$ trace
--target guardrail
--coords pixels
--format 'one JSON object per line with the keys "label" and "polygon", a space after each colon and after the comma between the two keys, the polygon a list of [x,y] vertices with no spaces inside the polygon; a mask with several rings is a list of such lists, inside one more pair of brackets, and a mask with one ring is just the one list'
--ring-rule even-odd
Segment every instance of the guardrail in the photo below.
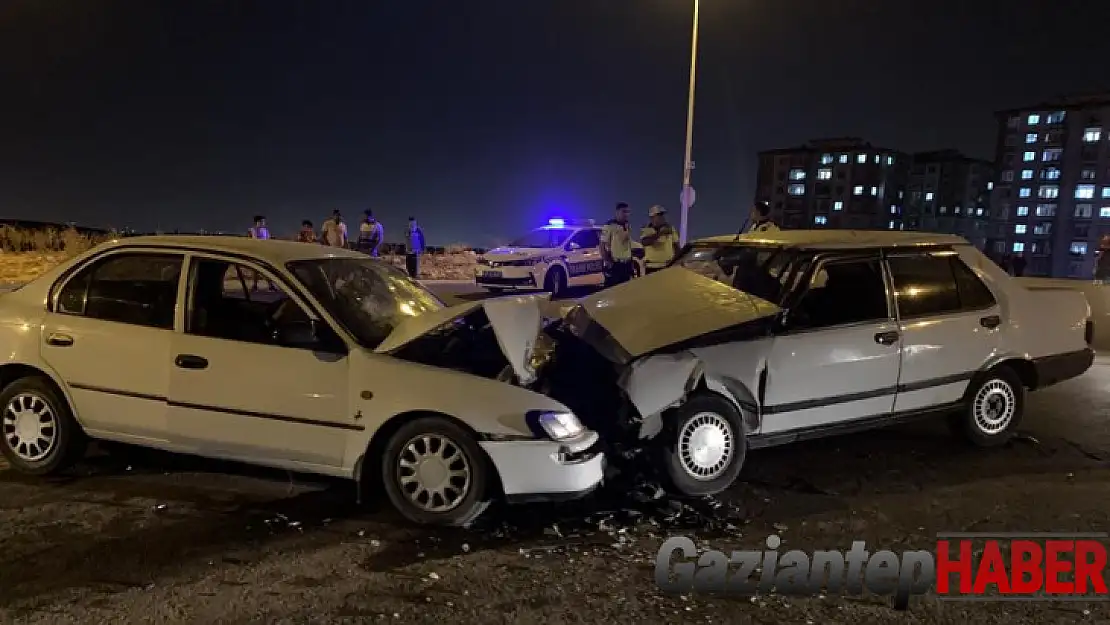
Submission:
{"label": "guardrail", "polygon": [[1082,292],[1090,305],[1094,329],[1093,345],[1099,351],[1110,350],[1110,283],[1092,280],[1062,279],[1025,277],[1015,279],[1021,284],[1030,290],[1074,290]]}

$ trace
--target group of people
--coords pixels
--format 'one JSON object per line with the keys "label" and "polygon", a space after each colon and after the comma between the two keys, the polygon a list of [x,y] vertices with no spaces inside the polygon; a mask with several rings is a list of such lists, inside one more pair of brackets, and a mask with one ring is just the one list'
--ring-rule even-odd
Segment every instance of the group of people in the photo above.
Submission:
{"label": "group of people", "polygon": [[[621,202],[616,205],[614,218],[608,221],[602,228],[600,244],[606,287],[628,281],[634,276],[633,252],[631,228],[629,224],[630,208],[627,203]],[[666,208],[655,204],[648,211],[649,224],[641,229],[639,240],[644,250],[644,271],[649,274],[665,268],[678,254],[680,247],[680,238],[677,230],[668,222]],[[767,232],[779,229],[770,218],[771,208],[766,202],[756,202],[752,209],[749,221],[743,232]]]}
{"label": "group of people", "polygon": [[[303,220],[296,240],[305,243],[315,243],[330,246],[358,250],[373,257],[380,256],[384,240],[384,226],[374,216],[372,210],[365,210],[364,215],[358,226],[357,237],[352,241],[346,224],[340,210],[335,209],[317,233],[311,220]],[[424,233],[414,217],[409,217],[404,239],[407,272],[414,278],[419,274],[420,258],[426,249]],[[266,222],[266,217],[258,214],[254,219],[254,224],[247,233],[252,238],[267,239],[271,238]]]}

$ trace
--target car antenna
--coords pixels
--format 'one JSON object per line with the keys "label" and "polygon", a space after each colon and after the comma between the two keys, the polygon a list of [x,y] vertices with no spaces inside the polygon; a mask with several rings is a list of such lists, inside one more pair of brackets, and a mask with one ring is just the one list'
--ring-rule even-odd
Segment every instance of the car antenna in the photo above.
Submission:
{"label": "car antenna", "polygon": [[743,233],[747,226],[750,220],[750,216],[745,219],[740,228],[737,232],[735,237],[734,242],[738,241],[740,237]]}

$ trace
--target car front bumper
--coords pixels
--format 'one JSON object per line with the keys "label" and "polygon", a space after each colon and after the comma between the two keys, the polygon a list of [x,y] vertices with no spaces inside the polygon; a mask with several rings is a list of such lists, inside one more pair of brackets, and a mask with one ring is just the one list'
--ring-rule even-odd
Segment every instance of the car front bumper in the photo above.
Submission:
{"label": "car front bumper", "polygon": [[510,289],[514,288],[529,289],[537,289],[537,282],[531,267],[519,266],[488,267],[480,266],[475,269],[475,283],[480,286]]}
{"label": "car front bumper", "polygon": [[600,436],[594,432],[588,432],[571,441],[556,441],[532,439],[484,441],[480,443],[498,472],[506,499],[511,503],[524,503],[538,501],[563,501],[583,497],[596,489],[603,481],[606,459],[600,448]]}

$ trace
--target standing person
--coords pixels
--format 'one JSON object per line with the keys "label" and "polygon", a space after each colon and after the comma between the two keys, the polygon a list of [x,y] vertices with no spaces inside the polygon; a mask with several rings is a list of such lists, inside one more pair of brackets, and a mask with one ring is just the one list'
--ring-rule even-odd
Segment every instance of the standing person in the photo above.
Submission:
{"label": "standing person", "polygon": [[312,222],[309,220],[303,220],[300,231],[299,230],[297,241],[305,243],[317,243],[317,237]]}
{"label": "standing person", "polygon": [[371,210],[367,209],[364,213],[364,220],[359,226],[359,232],[357,244],[357,248],[367,254],[373,257],[378,257],[380,247],[384,238],[384,229],[381,223],[376,220]]}
{"label": "standing person", "polygon": [[425,248],[425,240],[423,231],[416,222],[415,218],[410,216],[408,219],[408,225],[405,236],[406,268],[411,278],[416,279],[419,273],[420,257]]}
{"label": "standing person", "polygon": [[1094,276],[1095,280],[1102,281],[1110,281],[1110,234],[1100,236],[1099,246],[1096,252],[1096,260]]}
{"label": "standing person", "polygon": [[744,232],[749,233],[775,232],[781,229],[772,221],[770,216],[771,210],[770,205],[764,201],[756,201],[753,206],[750,213],[748,226]]}
{"label": "standing person", "polygon": [[248,234],[249,238],[264,239],[270,239],[270,234],[266,222],[265,216],[259,215],[254,217],[254,226],[249,229]]}
{"label": "standing person", "polygon": [[646,275],[655,272],[667,266],[677,254],[679,249],[679,237],[677,231],[666,221],[666,209],[658,204],[649,209],[649,224],[641,230],[641,243],[644,247],[644,262]]}
{"label": "standing person", "polygon": [[629,281],[633,276],[632,245],[629,223],[630,208],[627,203],[621,202],[616,205],[614,218],[605,224],[602,229],[600,241],[600,250],[602,255],[605,278],[605,288]]}
{"label": "standing person", "polygon": [[1022,253],[1019,253],[1013,257],[1012,261],[1013,275],[1016,277],[1022,277],[1027,264],[1027,260]]}
{"label": "standing person", "polygon": [[337,247],[347,247],[348,236],[347,227],[343,220],[340,210],[336,209],[330,218],[323,223],[321,233],[322,242],[326,245]]}

